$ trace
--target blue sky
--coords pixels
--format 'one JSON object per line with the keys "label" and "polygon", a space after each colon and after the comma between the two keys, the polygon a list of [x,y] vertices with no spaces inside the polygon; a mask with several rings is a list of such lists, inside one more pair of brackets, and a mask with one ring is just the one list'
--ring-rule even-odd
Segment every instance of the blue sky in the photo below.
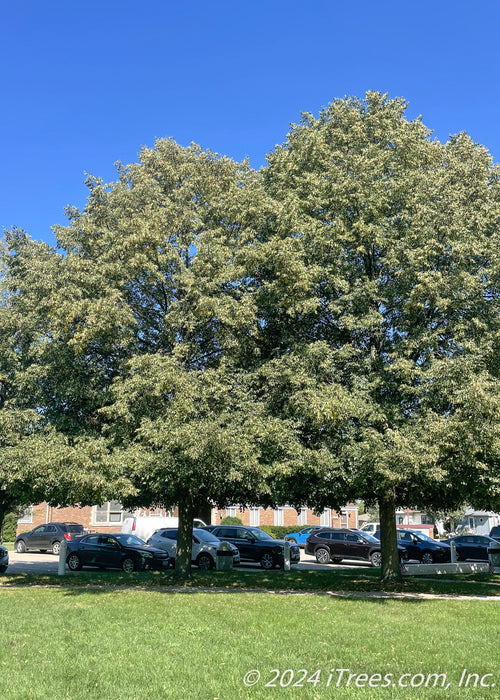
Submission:
{"label": "blue sky", "polygon": [[0,227],[23,227],[34,239],[55,243],[50,226],[64,222],[65,205],[83,206],[86,200],[85,171],[110,181],[115,179],[114,163],[135,161],[141,145],[152,146],[157,137],[172,137],[182,146],[193,142],[239,160],[248,156],[253,167],[264,165],[266,154],[285,139],[290,123],[298,121],[301,111],[316,113],[335,98],[377,90],[409,100],[408,117],[420,116],[440,140],[464,130],[489,149],[496,162],[500,162],[500,77],[498,51],[500,4],[497,0],[420,2],[350,0],[259,0],[181,1],[167,0],[24,0],[0,3],[0,40],[2,45],[0,143],[2,158],[0,190]]}

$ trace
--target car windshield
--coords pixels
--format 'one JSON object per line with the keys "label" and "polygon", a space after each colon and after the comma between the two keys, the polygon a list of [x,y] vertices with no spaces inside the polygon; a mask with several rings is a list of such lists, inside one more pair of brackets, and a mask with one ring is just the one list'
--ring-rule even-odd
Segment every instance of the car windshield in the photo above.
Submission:
{"label": "car windshield", "polygon": [[413,532],[412,534],[418,539],[423,541],[435,543],[435,540],[424,534],[419,532]]}
{"label": "car windshield", "polygon": [[194,529],[193,532],[198,539],[206,542],[219,543],[220,540],[212,533],[208,531],[200,529]]}
{"label": "car windshield", "polygon": [[273,540],[274,538],[272,537],[267,533],[257,528],[249,528],[249,530],[248,530],[252,537],[256,540],[262,540],[260,541],[269,540]]}
{"label": "car windshield", "polygon": [[379,544],[379,540],[371,534],[365,531],[361,532],[363,533],[358,533],[365,539],[370,542]]}
{"label": "car windshield", "polygon": [[118,534],[113,535],[122,545],[131,546],[146,546],[145,542],[136,536],[120,533],[116,533]]}

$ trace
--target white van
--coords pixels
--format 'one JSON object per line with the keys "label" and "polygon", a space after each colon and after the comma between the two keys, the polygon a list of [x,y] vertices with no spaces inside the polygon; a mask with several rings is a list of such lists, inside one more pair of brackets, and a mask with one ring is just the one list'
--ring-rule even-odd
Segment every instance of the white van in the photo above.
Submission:
{"label": "white van", "polygon": [[368,534],[374,535],[380,528],[380,523],[378,522],[373,522],[365,524],[362,528],[361,526],[360,530],[363,532],[370,533]]}
{"label": "white van", "polygon": [[[127,517],[123,522],[121,532],[128,534],[133,534],[145,541],[149,539],[153,534],[157,530],[161,528],[179,528],[179,519],[176,517],[150,516]],[[206,525],[202,520],[196,519],[192,522],[194,527],[203,527]]]}

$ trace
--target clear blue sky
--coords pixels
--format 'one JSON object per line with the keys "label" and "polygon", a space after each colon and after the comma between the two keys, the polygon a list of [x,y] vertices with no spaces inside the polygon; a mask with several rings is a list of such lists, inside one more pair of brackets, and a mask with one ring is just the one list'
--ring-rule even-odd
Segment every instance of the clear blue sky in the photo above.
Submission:
{"label": "clear blue sky", "polygon": [[248,155],[253,168],[265,164],[265,155],[285,139],[290,123],[298,121],[301,111],[317,112],[336,97],[363,96],[367,90],[377,90],[408,99],[410,119],[421,114],[425,123],[441,141],[464,129],[500,162],[500,90],[499,55],[500,3],[496,0],[450,0],[406,2],[399,0],[251,0],[182,0],[6,0],[0,4],[1,69],[0,74],[0,141],[2,161],[0,189],[0,227],[23,227],[33,238],[55,243],[50,226],[64,222],[65,205],[83,206],[86,200],[85,171],[109,181],[115,179],[114,161],[134,162],[141,145],[152,146],[157,137],[171,137],[184,146],[192,142],[239,160]]}

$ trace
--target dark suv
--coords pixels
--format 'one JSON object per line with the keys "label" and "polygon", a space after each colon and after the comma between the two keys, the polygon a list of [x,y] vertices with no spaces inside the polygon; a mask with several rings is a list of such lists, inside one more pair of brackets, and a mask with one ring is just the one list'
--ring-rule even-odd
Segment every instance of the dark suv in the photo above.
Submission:
{"label": "dark suv", "polygon": [[54,555],[59,555],[60,549],[60,545],[63,538],[69,541],[85,533],[83,526],[72,522],[53,522],[37,526],[33,530],[19,534],[16,538],[15,543],[15,548],[16,552],[21,553],[31,550],[38,550],[42,552],[51,551]]}
{"label": "dark suv", "polygon": [[[221,525],[219,526],[207,526],[203,528],[211,532],[222,541],[230,542],[239,550],[241,560],[247,560],[259,562],[264,569],[271,569],[277,566],[284,568],[284,555],[285,541],[277,540],[259,528],[240,526]],[[298,546],[291,544],[290,549],[290,562],[295,563],[300,561],[300,550]]]}
{"label": "dark suv", "polygon": [[[322,564],[339,563],[344,559],[369,561],[373,566],[381,566],[381,549],[380,542],[370,534],[352,529],[326,529],[309,536],[306,542],[305,550],[307,554],[314,554],[318,563]],[[404,547],[398,546],[400,559],[406,559],[406,551]]]}

